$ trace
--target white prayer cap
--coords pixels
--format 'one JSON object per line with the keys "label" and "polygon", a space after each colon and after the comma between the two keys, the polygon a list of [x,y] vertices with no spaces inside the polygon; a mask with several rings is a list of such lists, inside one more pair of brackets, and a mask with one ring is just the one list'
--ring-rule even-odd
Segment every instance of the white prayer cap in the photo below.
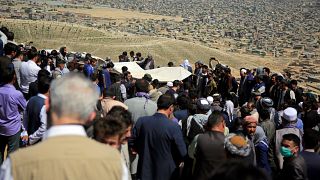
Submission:
{"label": "white prayer cap", "polygon": [[167,82],[167,86],[169,87],[173,87],[173,83],[171,82]]}
{"label": "white prayer cap", "polygon": [[287,108],[286,108],[283,113],[283,118],[287,120],[288,121],[296,121],[297,119],[297,110],[291,107]]}
{"label": "white prayer cap", "polygon": [[212,96],[208,96],[207,99],[207,100],[211,106],[212,102],[213,104],[213,97]]}

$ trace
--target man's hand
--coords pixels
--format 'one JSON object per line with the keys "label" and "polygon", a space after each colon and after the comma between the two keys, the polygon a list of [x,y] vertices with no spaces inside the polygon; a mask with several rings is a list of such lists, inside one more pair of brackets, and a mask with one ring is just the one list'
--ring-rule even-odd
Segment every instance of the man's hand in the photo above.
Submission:
{"label": "man's hand", "polygon": [[22,141],[26,141],[26,143],[29,139],[29,136],[27,134],[26,136],[22,136],[21,139]]}
{"label": "man's hand", "polygon": [[23,131],[20,136],[21,140],[23,144],[23,145],[27,145],[29,140],[29,137],[27,132],[25,131]]}
{"label": "man's hand", "polygon": [[138,154],[134,148],[130,148],[132,156],[133,155],[137,155]]}

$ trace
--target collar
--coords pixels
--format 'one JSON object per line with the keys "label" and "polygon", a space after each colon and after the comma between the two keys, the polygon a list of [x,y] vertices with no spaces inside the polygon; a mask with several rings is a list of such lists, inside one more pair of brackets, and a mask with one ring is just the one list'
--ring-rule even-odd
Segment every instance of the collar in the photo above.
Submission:
{"label": "collar", "polygon": [[37,66],[37,65],[34,61],[30,59],[29,61],[28,59],[28,63],[29,63],[33,64]]}
{"label": "collar", "polygon": [[36,95],[44,99],[48,99],[46,98],[48,97],[43,94],[39,93]]}
{"label": "collar", "polygon": [[169,118],[164,114],[159,112],[156,112],[154,115],[154,116],[163,117],[167,119]]}
{"label": "collar", "polygon": [[2,87],[12,88],[16,89],[12,84],[8,83],[7,84],[3,84]]}
{"label": "collar", "polygon": [[52,137],[61,136],[87,136],[85,131],[83,127],[80,125],[56,125],[58,126],[54,126],[50,127],[44,135],[43,139],[47,139]]}
{"label": "collar", "polygon": [[145,97],[146,99],[150,99],[150,97],[148,93],[142,92],[137,92],[136,95],[136,97]]}
{"label": "collar", "polygon": [[315,150],[313,149],[306,149],[303,151],[310,152],[315,152]]}
{"label": "collar", "polygon": [[18,61],[22,62],[20,59],[16,58],[15,58],[11,61]]}

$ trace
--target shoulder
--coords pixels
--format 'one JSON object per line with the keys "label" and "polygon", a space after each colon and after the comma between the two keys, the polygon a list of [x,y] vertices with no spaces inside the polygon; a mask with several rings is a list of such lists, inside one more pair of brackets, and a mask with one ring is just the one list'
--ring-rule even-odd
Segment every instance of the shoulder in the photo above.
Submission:
{"label": "shoulder", "polygon": [[16,97],[20,98],[24,98],[23,94],[19,91],[14,88],[10,91],[12,92],[10,93]]}
{"label": "shoulder", "polygon": [[23,70],[27,68],[27,62],[23,61],[22,63],[21,61],[20,70]]}
{"label": "shoulder", "polygon": [[156,118],[153,114],[152,116],[145,116],[138,118],[138,122],[137,123],[139,122],[140,123],[148,122],[153,119],[157,119]]}
{"label": "shoulder", "polygon": [[306,159],[310,159],[311,160],[319,163],[320,165],[320,155],[313,152],[302,151],[299,155],[302,156],[306,161]]}
{"label": "shoulder", "polygon": [[[126,104],[126,105],[136,102],[134,101],[138,101],[139,100],[135,98],[131,98],[126,100],[125,99],[124,104]],[[112,86],[112,85],[111,84],[111,86]]]}
{"label": "shoulder", "polygon": [[[58,159],[62,157],[60,156],[65,156],[66,153],[75,153],[76,155],[80,155],[87,158],[106,158],[110,160],[120,160],[120,153],[115,149],[107,145],[99,143],[93,140],[86,137],[78,137],[70,136],[72,137],[64,136],[66,137],[52,138],[48,139],[36,145],[21,149],[11,154],[10,156],[12,160],[16,160],[15,163],[23,164],[24,163],[33,162],[38,160],[49,159]],[[65,145],[62,147],[57,144],[62,144],[61,143]],[[48,152],[51,152],[49,157],[47,156]],[[74,144],[70,143],[74,141]]]}
{"label": "shoulder", "polygon": [[209,136],[208,133],[202,133],[204,134],[199,134],[197,140],[197,141],[201,143],[201,142],[206,141],[207,141]]}
{"label": "shoulder", "polygon": [[178,123],[177,123],[172,120],[166,118],[165,121],[168,127],[175,133],[178,131],[180,132],[181,130],[181,128]]}
{"label": "shoulder", "polygon": [[157,108],[157,106],[156,102],[155,102],[150,99],[147,101],[148,106],[149,105]]}

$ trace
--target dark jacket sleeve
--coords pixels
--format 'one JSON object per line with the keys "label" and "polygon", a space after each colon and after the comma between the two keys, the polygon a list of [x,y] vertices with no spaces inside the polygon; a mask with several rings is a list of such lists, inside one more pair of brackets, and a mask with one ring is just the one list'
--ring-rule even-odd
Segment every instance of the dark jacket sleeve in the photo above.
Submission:
{"label": "dark jacket sleeve", "polygon": [[257,162],[258,167],[265,169],[267,172],[271,173],[271,171],[268,160],[268,146],[264,144],[262,143],[264,142],[260,142],[255,148],[256,152],[256,156]]}
{"label": "dark jacket sleeve", "polygon": [[306,173],[306,169],[304,166],[305,164],[303,158],[299,158],[294,161],[288,163],[286,167],[285,164],[282,170],[281,170],[279,175],[277,179],[281,180],[286,179],[302,180],[306,180],[307,178]]}
{"label": "dark jacket sleeve", "polygon": [[187,151],[185,143],[183,139],[182,131],[181,130],[177,124],[173,130],[173,137],[174,145],[176,146],[176,150],[177,149],[179,154],[178,154],[182,160],[187,154]]}

